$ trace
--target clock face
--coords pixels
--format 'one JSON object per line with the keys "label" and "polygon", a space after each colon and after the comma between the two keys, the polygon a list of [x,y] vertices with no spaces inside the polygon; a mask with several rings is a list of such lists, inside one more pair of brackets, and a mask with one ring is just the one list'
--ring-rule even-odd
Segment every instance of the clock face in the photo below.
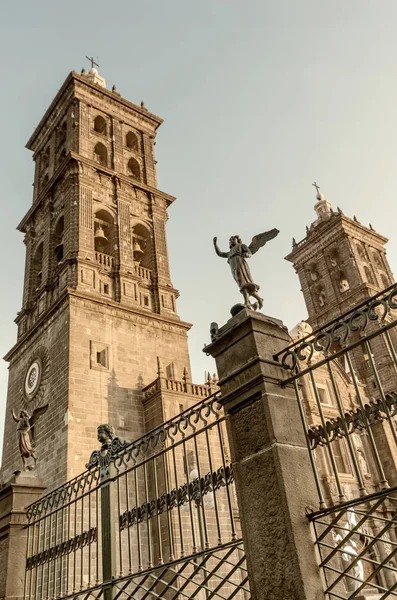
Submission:
{"label": "clock face", "polygon": [[33,399],[34,396],[38,390],[40,385],[42,368],[40,360],[35,359],[30,365],[26,372],[24,389],[25,393],[25,397],[29,400]]}

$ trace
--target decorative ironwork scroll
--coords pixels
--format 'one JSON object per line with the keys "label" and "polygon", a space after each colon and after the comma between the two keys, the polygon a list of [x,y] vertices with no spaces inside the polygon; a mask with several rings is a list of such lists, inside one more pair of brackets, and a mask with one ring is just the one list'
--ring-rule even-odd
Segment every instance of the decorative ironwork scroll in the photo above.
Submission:
{"label": "decorative ironwork scroll", "polygon": [[26,570],[30,570],[44,564],[81,549],[90,544],[97,541],[97,529],[92,527],[89,531],[84,531],[80,534],[72,538],[62,542],[39,553],[28,558],[26,562]]}
{"label": "decorative ironwork scroll", "polygon": [[325,427],[321,424],[308,428],[307,435],[311,443],[312,450],[318,446],[323,446],[337,439],[352,433],[356,430],[361,431],[367,429],[367,424],[371,425],[374,423],[388,419],[385,403],[391,417],[397,415],[397,393],[385,395],[386,404],[382,398],[363,405],[363,408],[359,407],[357,409],[346,412],[343,417],[331,418],[325,422]]}
{"label": "decorative ironwork scroll", "polygon": [[171,492],[163,494],[159,497],[123,513],[119,519],[119,524],[120,530],[137,524],[143,522],[146,518],[150,519],[165,512],[193,501],[199,502],[207,494],[222,487],[232,484],[234,480],[232,465],[224,467],[222,467],[215,472],[206,474],[205,476],[183,484],[178,489],[174,488]]}
{"label": "decorative ironwork scroll", "polygon": [[310,366],[315,355],[320,352],[325,355],[331,352],[334,342],[343,347],[349,344],[351,334],[366,335],[369,323],[378,322],[387,328],[386,319],[392,310],[397,310],[397,285],[393,285],[347,313],[338,319],[289,346],[282,351],[274,355],[274,359],[279,362],[284,369],[293,370],[302,365]]}

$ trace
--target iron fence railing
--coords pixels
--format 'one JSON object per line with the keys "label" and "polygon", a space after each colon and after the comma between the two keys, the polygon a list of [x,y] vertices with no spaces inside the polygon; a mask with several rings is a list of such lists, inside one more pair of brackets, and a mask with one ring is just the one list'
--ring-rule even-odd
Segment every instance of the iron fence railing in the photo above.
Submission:
{"label": "iron fence railing", "polygon": [[183,412],[131,444],[115,438],[105,447],[93,453],[86,472],[28,507],[28,533],[25,590],[25,600],[77,597],[108,598],[145,597],[188,598],[247,598],[249,593],[244,550],[241,538],[225,425],[225,419],[216,393]]}
{"label": "iron fence railing", "polygon": [[333,508],[309,515],[316,534],[316,542],[325,576],[326,588],[329,598],[348,599],[374,598],[381,600],[397,596],[397,487],[368,496],[364,499],[356,499]]}
{"label": "iron fence railing", "polygon": [[315,526],[316,538],[326,579],[326,590],[330,598],[362,598],[368,593],[377,594],[376,599],[397,596],[396,569],[397,541],[396,535],[397,515],[397,437],[396,426],[397,404],[397,285],[393,285],[325,326],[296,341],[274,357],[287,372],[282,386],[294,386],[318,494],[320,510],[308,516]]}

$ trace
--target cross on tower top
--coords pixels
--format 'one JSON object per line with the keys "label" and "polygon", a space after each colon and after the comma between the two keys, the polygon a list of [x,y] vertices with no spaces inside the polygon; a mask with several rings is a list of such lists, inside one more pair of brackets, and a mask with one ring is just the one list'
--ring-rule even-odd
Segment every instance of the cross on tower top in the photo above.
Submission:
{"label": "cross on tower top", "polygon": [[87,60],[89,60],[91,63],[91,67],[93,70],[94,66],[94,65],[98,67],[99,67],[99,64],[94,61],[93,57],[90,57],[86,56]]}
{"label": "cross on tower top", "polygon": [[315,181],[312,185],[316,188],[317,194],[321,193],[319,192],[320,188],[316,182]]}

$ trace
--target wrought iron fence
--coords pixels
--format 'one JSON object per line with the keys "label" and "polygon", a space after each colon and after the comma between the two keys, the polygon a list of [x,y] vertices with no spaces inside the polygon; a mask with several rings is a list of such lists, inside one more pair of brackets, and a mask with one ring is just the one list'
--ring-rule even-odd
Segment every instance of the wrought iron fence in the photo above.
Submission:
{"label": "wrought iron fence", "polygon": [[397,512],[397,435],[396,428],[397,402],[397,286],[393,285],[320,329],[296,341],[274,357],[287,372],[283,386],[294,386],[318,494],[320,510],[308,516],[315,525],[316,538],[326,579],[326,590],[331,598],[359,598],[369,592],[378,594],[377,599],[397,595],[397,570],[395,561],[397,552],[396,524]]}
{"label": "wrought iron fence", "polygon": [[127,443],[116,437],[105,449],[93,452],[86,472],[28,507],[28,546],[24,598],[30,600],[73,597],[90,598],[195,598],[249,598],[249,590],[244,551],[242,543],[225,427],[225,418],[216,393],[161,425],[135,442]]}

